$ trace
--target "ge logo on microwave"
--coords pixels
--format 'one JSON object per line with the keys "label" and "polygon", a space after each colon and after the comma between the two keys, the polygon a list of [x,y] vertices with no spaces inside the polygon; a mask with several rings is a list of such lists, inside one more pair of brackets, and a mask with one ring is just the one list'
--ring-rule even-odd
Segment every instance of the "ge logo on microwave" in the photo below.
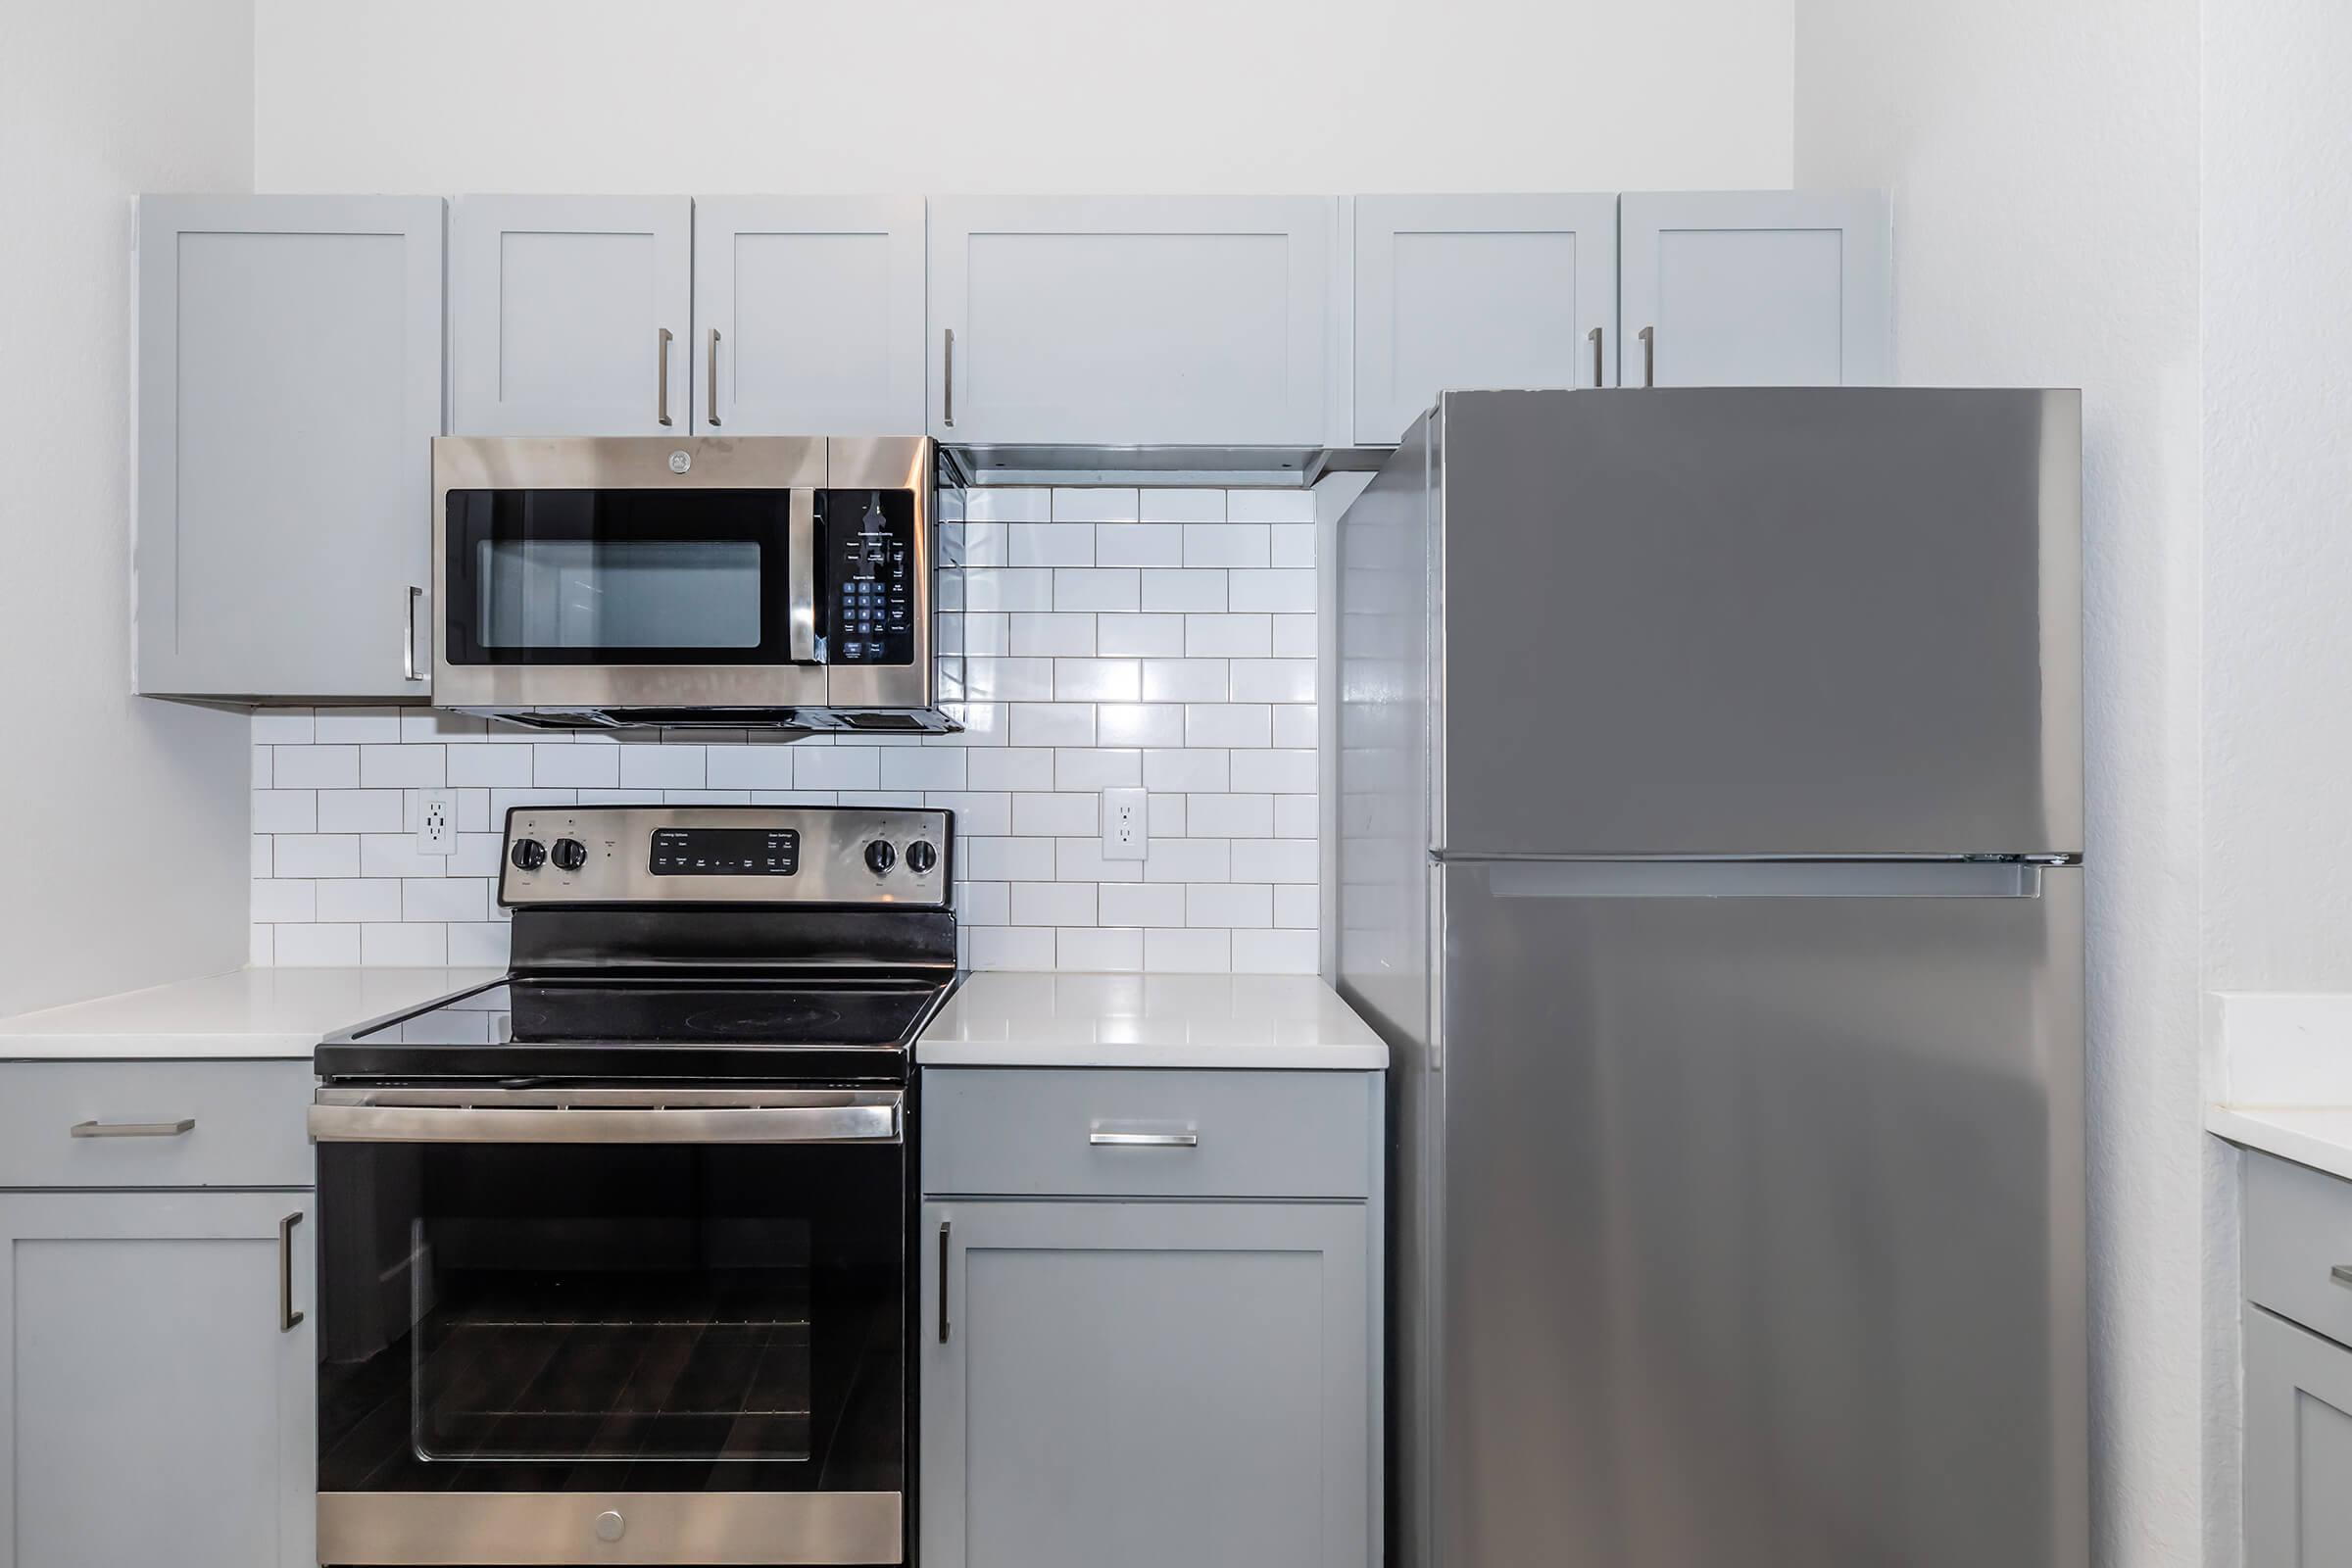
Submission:
{"label": "ge logo on microwave", "polygon": [[668,466],[673,473],[684,474],[689,470],[692,462],[690,454],[684,450],[675,450],[668,456]]}

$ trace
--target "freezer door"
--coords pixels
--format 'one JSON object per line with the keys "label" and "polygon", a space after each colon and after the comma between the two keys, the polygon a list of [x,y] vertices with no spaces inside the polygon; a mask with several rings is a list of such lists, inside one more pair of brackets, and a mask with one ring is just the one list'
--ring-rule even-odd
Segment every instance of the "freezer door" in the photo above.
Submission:
{"label": "freezer door", "polygon": [[1396,1199],[1429,1260],[1397,1286],[1403,1559],[1418,1568],[1541,1562],[1562,1568],[1902,1564],[1906,1568],[2080,1568],[2087,1559],[2081,873],[1995,866],[1737,867],[1711,888],[1702,867],[1599,867],[1552,861],[1442,867],[1441,1032],[1407,1106]]}
{"label": "freezer door", "polygon": [[1594,398],[1559,393],[1450,393],[1442,403],[1441,755],[1433,847],[1457,855],[2007,854],[2081,851],[2080,399],[2076,392],[1803,388],[1657,390]]}

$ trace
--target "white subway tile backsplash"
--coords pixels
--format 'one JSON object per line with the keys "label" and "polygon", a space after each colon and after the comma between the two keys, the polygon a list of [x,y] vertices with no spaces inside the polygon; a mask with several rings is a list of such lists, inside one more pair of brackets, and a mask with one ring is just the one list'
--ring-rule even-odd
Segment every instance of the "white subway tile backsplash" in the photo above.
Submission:
{"label": "white subway tile backsplash", "polygon": [[272,763],[272,786],[281,789],[354,788],[360,785],[359,748],[348,745],[278,746]]}
{"label": "white subway tile backsplash", "polygon": [[1139,518],[1139,492],[1133,488],[1058,488],[1052,492],[1052,515],[1057,522],[1132,522]]}
{"label": "white subway tile backsplash", "polygon": [[1147,612],[1220,612],[1228,610],[1228,574],[1221,570],[1183,568],[1144,568],[1140,575],[1140,609]]}
{"label": "white subway tile backsplash", "polygon": [[1066,612],[1134,612],[1139,610],[1139,569],[1124,567],[1060,567],[1054,570],[1053,608]]}
{"label": "white subway tile backsplash", "polygon": [[[506,963],[512,925],[494,902],[509,808],[612,802],[923,805],[956,811],[961,956],[971,966],[1094,970],[1313,972],[1317,923],[1315,503],[1305,491],[1022,487],[974,491],[944,548],[966,567],[943,586],[943,601],[967,612],[942,623],[945,650],[963,654],[965,732],[939,736],[817,736],[787,743],[766,732],[673,730],[653,734],[550,734],[419,708],[273,709],[252,715],[252,961],[265,964]],[[1105,860],[1099,835],[1101,791],[1141,785],[1147,792],[1148,858]],[[420,856],[416,839],[426,790],[450,794],[458,827],[453,855]]]}
{"label": "white subway tile backsplash", "polygon": [[1094,564],[1105,567],[1146,567],[1178,566],[1183,564],[1183,526],[1174,522],[1150,521],[1139,523],[1107,523],[1096,525]]}
{"label": "white subway tile backsplash", "polygon": [[1096,653],[1108,657],[1180,657],[1186,652],[1184,617],[1178,615],[1135,613],[1097,615]]}
{"label": "white subway tile backsplash", "polygon": [[1173,659],[1144,661],[1142,696],[1148,701],[1158,703],[1218,702],[1227,697],[1228,665],[1223,659]]}

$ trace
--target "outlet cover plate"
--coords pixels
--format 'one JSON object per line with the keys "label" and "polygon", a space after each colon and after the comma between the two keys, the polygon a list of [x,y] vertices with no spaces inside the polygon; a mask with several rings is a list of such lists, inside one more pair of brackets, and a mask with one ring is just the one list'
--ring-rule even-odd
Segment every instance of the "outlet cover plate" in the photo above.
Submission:
{"label": "outlet cover plate", "polygon": [[422,793],[419,803],[416,852],[422,856],[453,857],[455,845],[454,801],[446,792],[428,790]]}
{"label": "outlet cover plate", "polygon": [[1105,788],[1102,803],[1102,857],[1106,860],[1144,860],[1148,852],[1148,791],[1140,787]]}

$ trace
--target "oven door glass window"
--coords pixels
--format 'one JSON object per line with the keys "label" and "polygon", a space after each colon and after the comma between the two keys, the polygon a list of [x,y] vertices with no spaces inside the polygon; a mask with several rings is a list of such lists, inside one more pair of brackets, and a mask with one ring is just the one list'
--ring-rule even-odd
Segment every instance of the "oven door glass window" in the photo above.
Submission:
{"label": "oven door glass window", "polygon": [[375,1145],[321,1145],[321,1491],[901,1491],[905,1434],[903,1147]]}
{"label": "oven door glass window", "polygon": [[445,644],[454,662],[467,664],[770,663],[787,662],[790,608],[789,492],[773,490],[455,490],[447,497]]}

